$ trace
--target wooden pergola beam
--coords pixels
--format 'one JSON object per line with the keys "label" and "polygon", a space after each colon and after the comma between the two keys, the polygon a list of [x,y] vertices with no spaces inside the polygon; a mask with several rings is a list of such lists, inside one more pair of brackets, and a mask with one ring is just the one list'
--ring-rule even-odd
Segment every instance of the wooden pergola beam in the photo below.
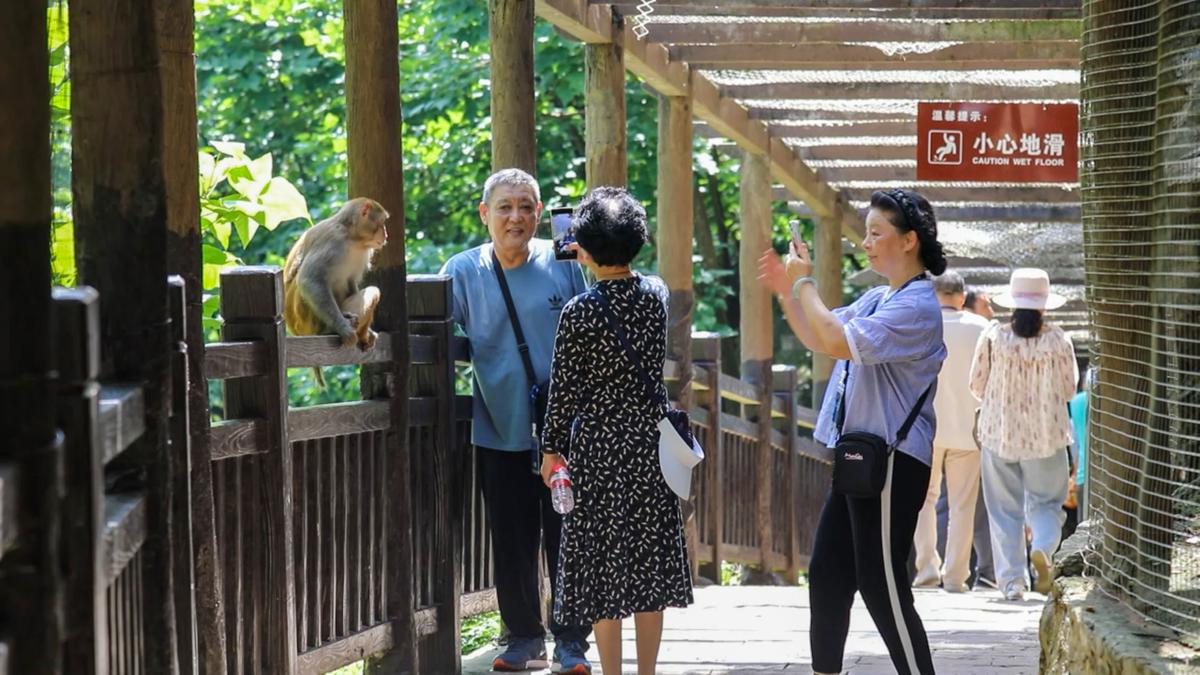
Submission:
{"label": "wooden pergola beam", "polygon": [[[833,125],[829,123],[799,124],[769,123],[767,129],[769,136],[786,137],[836,137],[887,136],[912,135],[916,133],[915,122],[887,120],[875,120]],[[709,125],[696,125],[696,135],[709,138],[722,138],[719,134]]]}
{"label": "wooden pergola beam", "polygon": [[[1023,187],[978,185],[945,187],[946,186],[923,186],[917,183],[907,182],[904,187],[918,191],[933,203],[935,207],[940,202],[1026,202],[1068,204],[1079,204],[1080,194],[1078,188],[1067,190],[1056,187],[1043,187],[1037,186]],[[868,201],[872,192],[884,186],[882,182],[880,187],[861,188],[857,187],[842,189],[850,201]],[[781,186],[776,186],[775,191],[776,198],[786,198],[787,190]]]}
{"label": "wooden pergola beam", "polygon": [[674,44],[753,44],[828,42],[834,43],[853,42],[1026,42],[1046,40],[1079,40],[1082,22],[1075,20],[1027,20],[952,21],[938,20],[899,21],[892,19],[863,19],[861,20],[818,22],[721,22],[647,23],[649,41]]}
{"label": "wooden pergola beam", "polygon": [[[809,8],[912,9],[916,10],[935,9],[950,9],[961,10],[964,5],[963,0],[806,0],[804,5]],[[725,9],[764,9],[787,8],[796,6],[796,0],[656,0],[656,5],[663,7],[680,7]],[[1080,0],[998,0],[991,2],[984,0],[976,0],[974,6],[981,7],[1023,9],[1034,9],[1057,8],[1080,10]]]}
{"label": "wooden pergola beam", "polygon": [[[1079,205],[1063,204],[1014,203],[968,203],[967,205],[935,206],[936,216],[940,222],[1000,222],[1077,223],[1081,222],[1081,209]],[[803,202],[789,201],[788,206],[791,212],[803,217],[814,217],[812,211]],[[860,217],[865,217],[868,208],[861,208],[857,210]]]}
{"label": "wooden pergola beam", "polygon": [[874,46],[832,43],[755,44],[749,43],[734,45],[679,45],[669,48],[672,60],[685,61],[694,67],[717,66],[730,62],[758,68],[783,68],[798,64],[827,63],[830,70],[842,70],[868,63],[906,64],[911,63],[942,63],[962,61],[1019,61],[1027,63],[1043,63],[1051,61],[1071,61],[1078,63],[1080,56],[1079,42],[1071,40],[1054,41],[1049,40],[1036,42],[981,42],[953,45],[934,51],[889,54]]}
{"label": "wooden pergola beam", "polygon": [[[883,160],[900,160],[911,159],[915,157],[915,145],[899,146],[857,145],[832,145],[800,148],[793,146],[793,150],[803,161],[808,162],[812,160],[858,160],[862,161]],[[735,143],[716,143],[712,145],[720,152],[736,156],[740,149]]]}
{"label": "wooden pergola beam", "polygon": [[911,113],[901,112],[824,110],[808,110],[785,108],[771,108],[755,107],[750,109],[749,114],[752,119],[779,121],[799,121],[814,122],[823,121],[846,122],[876,122],[884,120],[893,121],[903,119],[911,119],[915,122],[915,108]]}
{"label": "wooden pergola beam", "polygon": [[[1079,59],[1062,59],[1032,60],[1019,59],[1003,60],[908,61],[863,61],[852,63],[855,70],[878,72],[911,71],[929,72],[934,71],[1013,71],[1036,70],[1078,70]],[[752,70],[768,68],[776,72],[797,72],[845,70],[846,65],[823,61],[789,61],[774,65],[765,63],[756,56],[746,61],[720,59],[720,47],[713,47],[718,58],[714,60],[700,59],[688,62],[694,67],[729,70]]]}
{"label": "wooden pergola beam", "polygon": [[[763,7],[745,6],[731,6],[725,3],[701,3],[697,6],[656,3],[654,16],[743,16],[805,18],[916,19],[936,20],[955,19],[971,20],[1014,19],[1048,20],[1055,19],[1078,19],[1081,15],[1081,9],[1078,3],[1073,7],[1012,7],[898,8],[782,6]],[[624,16],[634,16],[638,14],[638,2],[620,2],[611,5]],[[592,4],[602,4],[600,0],[594,0]]]}
{"label": "wooden pergola beam", "polygon": [[1012,86],[963,82],[935,83],[891,82],[853,82],[831,83],[795,82],[755,82],[744,84],[729,84],[721,86],[722,94],[740,99],[763,99],[844,100],[864,99],[977,101],[1034,100],[1075,101],[1079,96],[1079,83],[1058,83],[1050,85]]}
{"label": "wooden pergola beam", "polygon": [[[836,191],[823,182],[785,143],[769,137],[765,124],[750,117],[747,108],[726,95],[704,74],[690,69],[687,65],[669,60],[666,48],[661,45],[637,38],[629,21],[620,29],[614,23],[610,6],[589,4],[584,0],[536,0],[535,12],[568,34],[586,42],[618,41],[625,46],[625,67],[665,96],[692,96],[694,114],[749,151],[768,157],[772,175],[787,187],[791,195],[805,201],[824,217],[850,211],[841,207],[842,202]],[[843,225],[847,236],[856,241],[862,239],[862,223],[856,218],[843,218]]]}

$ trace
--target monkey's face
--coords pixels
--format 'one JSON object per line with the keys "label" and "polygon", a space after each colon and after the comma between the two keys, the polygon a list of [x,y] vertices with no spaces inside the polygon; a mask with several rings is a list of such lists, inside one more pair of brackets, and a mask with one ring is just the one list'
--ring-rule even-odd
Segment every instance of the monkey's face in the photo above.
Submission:
{"label": "monkey's face", "polygon": [[538,200],[532,187],[525,185],[498,185],[493,189],[490,203],[480,203],[480,214],[496,247],[508,251],[525,251],[536,232],[536,228],[542,205]]}
{"label": "monkey's face", "polygon": [[367,244],[370,249],[377,250],[381,249],[387,244],[388,238],[385,221],[381,220],[377,222],[377,227],[374,234]]}
{"label": "monkey's face", "polygon": [[389,214],[375,202],[360,215],[359,239],[365,247],[374,250],[382,249],[386,245],[388,238],[386,224]]}

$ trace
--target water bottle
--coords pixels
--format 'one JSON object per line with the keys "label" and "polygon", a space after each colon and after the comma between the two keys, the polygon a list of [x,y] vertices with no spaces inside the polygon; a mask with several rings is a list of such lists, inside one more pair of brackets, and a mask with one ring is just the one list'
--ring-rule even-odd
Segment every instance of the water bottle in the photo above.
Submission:
{"label": "water bottle", "polygon": [[550,478],[552,505],[555,511],[560,514],[566,514],[573,510],[575,504],[571,479],[567,466],[563,463],[559,463],[554,466]]}

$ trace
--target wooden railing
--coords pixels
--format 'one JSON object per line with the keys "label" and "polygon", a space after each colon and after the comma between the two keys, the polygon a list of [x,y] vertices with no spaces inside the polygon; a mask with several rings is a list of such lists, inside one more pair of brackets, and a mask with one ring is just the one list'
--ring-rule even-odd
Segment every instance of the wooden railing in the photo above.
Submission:
{"label": "wooden railing", "polygon": [[[162,562],[171,546],[186,547],[176,556],[190,570],[188,519],[178,517],[180,541],[168,542],[160,530],[152,531],[151,510],[171,507],[158,501],[147,467],[158,441],[146,436],[145,394],[140,384],[97,382],[100,369],[100,297],[90,288],[58,289],[54,292],[55,323],[59,348],[56,414],[64,441],[64,482],[62,552],[65,567],[64,672],[147,673],[170,665],[171,652],[155,648],[164,628],[148,620],[163,594],[171,591],[171,571]],[[168,281],[172,328],[169,352],[173,378],[186,390],[186,347],[183,342],[183,281],[173,277]],[[167,425],[172,442],[179,442],[181,474],[164,479],[186,484],[187,407],[176,405]],[[191,577],[177,571],[178,587],[189,591],[176,602],[189,617]],[[190,624],[180,621],[185,633],[178,639],[190,639]],[[155,551],[147,552],[149,541],[155,541]]]}
{"label": "wooden railing", "polygon": [[[407,284],[408,336],[383,333],[372,351],[343,348],[334,337],[287,337],[283,326],[281,276],[276,268],[237,268],[222,276],[223,341],[206,345],[205,373],[188,374],[182,338],[182,286],[172,284],[174,410],[168,429],[176,451],[186,458],[188,419],[181,397],[191,376],[222,382],[225,418],[210,427],[212,485],[199,484],[185,469],[174,475],[176,529],[172,541],[177,579],[190,579],[189,491],[213,495],[220,585],[228,672],[238,673],[324,673],[374,654],[404,652],[420,672],[458,672],[461,617],[495,608],[491,548],[470,432],[471,396],[456,395],[455,363],[468,360],[465,340],[452,336],[450,279],[413,275]],[[170,583],[145,554],[154,502],[138,467],[138,449],[145,439],[145,395],[140,385],[98,385],[98,299],[93,291],[59,292],[60,391],[59,414],[65,439],[64,557],[67,561],[67,663],[96,665],[78,671],[151,672],[161,654],[146,597]],[[828,482],[829,454],[809,438],[813,412],[794,405],[795,370],[776,366],[772,394],[721,373],[719,337],[695,335],[691,376],[693,424],[709,456],[695,475],[693,554],[698,563],[743,562],[786,573],[789,580],[805,565],[815,521]],[[407,369],[408,389],[400,403],[391,392],[369,400],[288,408],[286,369],[360,364],[375,377],[393,377],[398,358]],[[0,465],[0,556],[12,539],[12,467]],[[181,632],[190,631],[195,604],[189,581],[174,588]],[[663,375],[679,384],[678,364],[667,362]]]}

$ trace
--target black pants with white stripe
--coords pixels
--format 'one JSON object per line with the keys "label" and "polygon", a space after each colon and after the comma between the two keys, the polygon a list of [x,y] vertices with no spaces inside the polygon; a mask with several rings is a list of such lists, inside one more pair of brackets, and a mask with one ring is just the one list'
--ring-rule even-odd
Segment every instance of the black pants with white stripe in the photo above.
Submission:
{"label": "black pants with white stripe", "polygon": [[926,632],[914,607],[907,566],[919,512],[922,507],[930,478],[930,467],[903,453],[893,452],[888,484],[880,498],[860,499],[830,493],[820,515],[809,572],[811,616],[810,637],[814,672],[840,673],[855,592],[860,593],[887,647],[896,669],[902,675],[929,674],[934,673]]}

